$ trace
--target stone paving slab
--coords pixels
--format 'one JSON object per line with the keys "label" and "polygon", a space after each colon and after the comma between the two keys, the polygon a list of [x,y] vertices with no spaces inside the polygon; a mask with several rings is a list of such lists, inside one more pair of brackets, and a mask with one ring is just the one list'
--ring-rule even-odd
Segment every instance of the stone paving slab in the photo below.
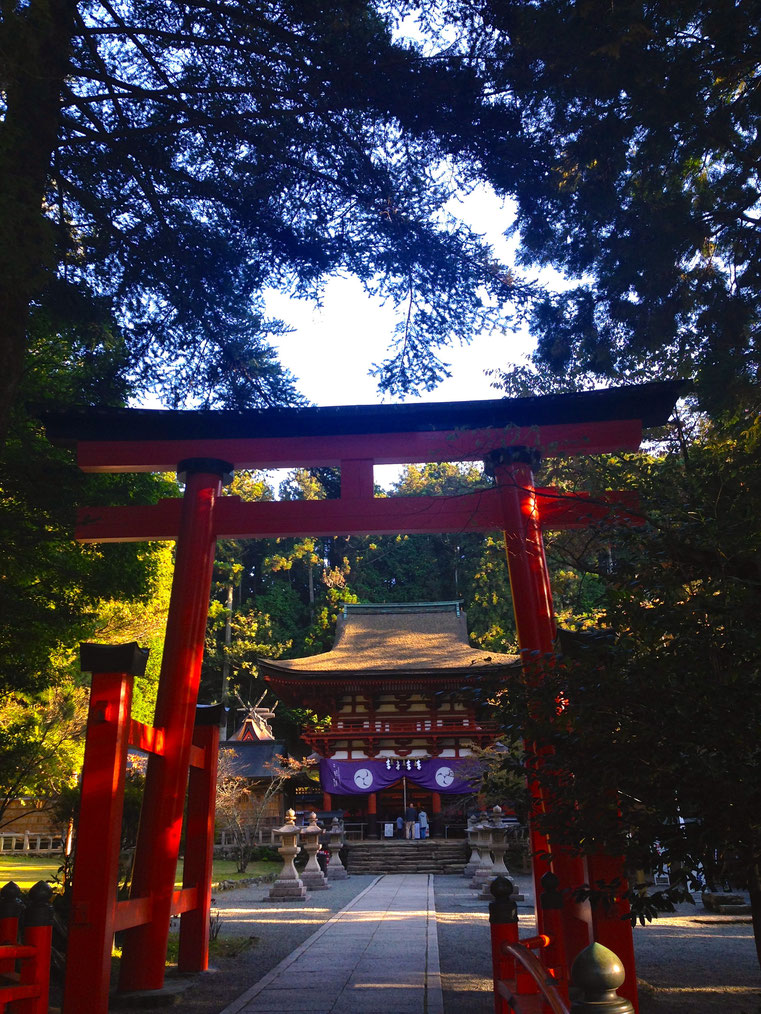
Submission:
{"label": "stone paving slab", "polygon": [[432,875],[423,874],[401,874],[381,876],[244,994],[227,1006],[220,1014],[287,1014],[306,1011],[318,1014],[443,1014],[435,908]]}

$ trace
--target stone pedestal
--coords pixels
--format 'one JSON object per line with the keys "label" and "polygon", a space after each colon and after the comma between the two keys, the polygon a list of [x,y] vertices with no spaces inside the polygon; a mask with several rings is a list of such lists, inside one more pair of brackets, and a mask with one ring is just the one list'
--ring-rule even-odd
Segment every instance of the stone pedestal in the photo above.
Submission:
{"label": "stone pedestal", "polygon": [[327,872],[327,880],[345,880],[349,875],[340,858],[340,851],[343,846],[344,840],[344,835],[343,826],[337,817],[334,817],[328,832],[331,856]]}
{"label": "stone pedestal", "polygon": [[320,837],[322,833],[322,829],[317,822],[316,813],[312,811],[309,816],[311,823],[300,831],[308,857],[307,864],[301,874],[301,879],[304,885],[310,890],[324,890],[329,888],[326,878],[319,865],[317,858],[317,853],[320,847]]}
{"label": "stone pedestal", "polygon": [[287,811],[285,825],[277,830],[282,839],[282,843],[278,850],[283,859],[283,869],[270,890],[267,901],[302,901],[306,899],[307,893],[306,887],[298,875],[293,860],[300,850],[298,843],[299,832],[295,825],[295,812],[291,809]]}

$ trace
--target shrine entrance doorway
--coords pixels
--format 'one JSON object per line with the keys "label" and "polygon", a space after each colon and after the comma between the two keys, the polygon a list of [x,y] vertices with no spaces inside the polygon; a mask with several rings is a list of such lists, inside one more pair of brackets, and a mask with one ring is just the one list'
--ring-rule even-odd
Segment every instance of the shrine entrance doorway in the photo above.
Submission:
{"label": "shrine entrance doorway", "polygon": [[[95,660],[80,816],[92,829],[91,847],[76,854],[64,1005],[65,1014],[107,1014],[111,948],[115,930],[123,930],[120,991],[155,991],[163,986],[170,915],[182,913],[179,968],[198,972],[208,965],[210,838],[213,834],[213,734],[195,720],[216,539],[503,531],[521,653],[552,654],[555,630],[550,587],[542,541],[542,528],[583,527],[616,517],[629,523],[637,517],[636,496],[615,491],[591,496],[536,487],[533,471],[541,456],[637,451],[644,426],[664,425],[681,390],[678,382],[665,382],[546,397],[478,402],[282,409],[244,412],[168,411],[87,408],[79,412],[47,413],[42,417],[52,442],[76,447],[80,467],[89,472],[177,472],[184,485],[183,496],[152,505],[90,508],[80,513],[76,536],[83,542],[175,540],[176,560],[154,725],[137,724],[130,716],[132,665],[98,670]],[[495,485],[470,496],[374,497],[374,465],[484,460]],[[221,492],[233,469],[309,468],[327,466],[341,469],[341,499],[319,501],[245,502]],[[559,920],[568,962],[594,939],[615,951],[626,968],[625,996],[637,1003],[631,929],[614,909],[594,913],[568,896]],[[130,899],[119,902],[115,889],[124,788],[123,765],[128,745],[138,745],[150,754]],[[598,857],[575,857],[555,848],[533,828],[534,877],[537,887],[549,861],[563,888],[603,878],[609,883],[620,869]],[[173,890],[187,794],[186,855],[203,856],[203,861],[186,863],[183,890]]]}
{"label": "shrine entrance doorway", "polygon": [[[403,818],[405,809],[404,800],[405,796],[402,781],[378,793],[378,816],[381,829],[386,821],[395,821],[398,816]],[[431,818],[433,810],[433,793],[425,789],[408,783],[406,794],[407,804],[412,805],[418,810],[424,809],[429,819],[429,834]]]}

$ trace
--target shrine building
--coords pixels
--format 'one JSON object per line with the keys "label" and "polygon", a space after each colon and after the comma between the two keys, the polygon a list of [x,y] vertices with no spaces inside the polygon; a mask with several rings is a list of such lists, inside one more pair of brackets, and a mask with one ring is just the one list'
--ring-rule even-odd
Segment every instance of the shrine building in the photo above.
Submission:
{"label": "shrine building", "polygon": [[386,604],[347,604],[339,617],[334,645],[329,652],[292,660],[259,659],[259,670],[275,694],[289,704],[311,708],[322,720],[318,726],[302,729],[301,737],[319,756],[324,810],[346,810],[354,819],[366,824],[368,837],[375,837],[381,824],[395,821],[403,813],[405,799],[428,811],[433,835],[442,833],[443,810],[452,813],[478,790],[479,770],[472,748],[492,746],[499,732],[496,723],[482,717],[479,701],[491,685],[504,685],[508,671],[520,666],[518,656],[477,650],[468,643],[467,622],[459,601]]}

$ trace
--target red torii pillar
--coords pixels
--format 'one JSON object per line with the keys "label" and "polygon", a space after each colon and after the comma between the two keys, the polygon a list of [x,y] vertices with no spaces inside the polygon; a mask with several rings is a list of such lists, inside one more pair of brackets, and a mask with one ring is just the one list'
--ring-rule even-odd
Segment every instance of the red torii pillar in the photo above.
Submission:
{"label": "red torii pillar", "polygon": [[[494,475],[500,492],[506,552],[519,645],[525,664],[552,655],[556,633],[550,582],[541,529],[541,519],[533,470],[539,464],[540,454],[535,449],[516,447],[491,452],[486,461],[487,470]],[[626,969],[626,980],[621,992],[638,1008],[634,952],[631,925],[619,917],[625,912],[619,901],[610,919],[593,912],[589,902],[577,902],[565,895],[561,920],[565,949],[569,962],[594,939],[615,952]],[[535,853],[550,853],[552,866],[562,888],[579,887],[594,879],[622,877],[622,862],[614,857],[596,856],[574,856],[565,849],[554,847],[545,836],[532,827],[530,833],[538,931],[542,933],[541,878],[547,867]],[[541,807],[541,794],[538,786],[531,786],[535,805]],[[536,760],[541,765],[541,746],[527,743],[527,749],[538,753]],[[620,891],[627,890],[624,882]]]}
{"label": "red torii pillar", "polygon": [[131,892],[132,897],[149,897],[152,903],[152,921],[125,931],[120,974],[121,991],[156,990],[163,986],[175,872],[178,860],[184,808],[216,542],[214,516],[223,478],[233,470],[231,464],[215,459],[189,459],[179,463],[178,472],[185,485],[164,650],[154,723],[164,734],[163,754],[149,759]]}

